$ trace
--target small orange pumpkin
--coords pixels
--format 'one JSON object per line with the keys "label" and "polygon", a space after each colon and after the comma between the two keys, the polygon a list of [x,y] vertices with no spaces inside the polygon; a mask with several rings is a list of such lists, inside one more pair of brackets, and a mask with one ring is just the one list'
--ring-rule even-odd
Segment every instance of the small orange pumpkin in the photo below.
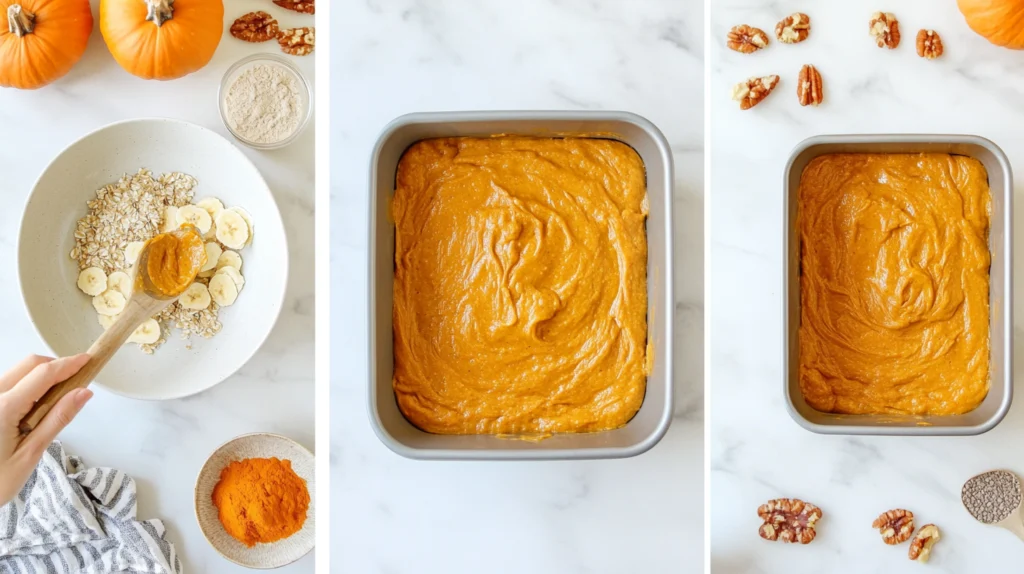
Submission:
{"label": "small orange pumpkin", "polygon": [[24,89],[37,89],[65,75],[79,61],[86,49],[89,36],[93,28],[93,18],[88,0],[0,0],[0,86]]}
{"label": "small orange pumpkin", "polygon": [[165,80],[179,78],[203,68],[212,58],[222,36],[224,11],[222,0],[100,0],[100,29],[106,44],[114,58],[126,71],[141,78]]}
{"label": "small orange pumpkin", "polygon": [[996,45],[1013,49],[1024,49],[1024,0],[958,0],[958,6],[970,28]]}

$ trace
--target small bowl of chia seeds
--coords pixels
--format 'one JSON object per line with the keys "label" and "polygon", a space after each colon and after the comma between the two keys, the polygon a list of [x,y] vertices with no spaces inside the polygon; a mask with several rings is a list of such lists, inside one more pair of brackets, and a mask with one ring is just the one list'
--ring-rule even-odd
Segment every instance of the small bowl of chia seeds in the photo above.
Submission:
{"label": "small bowl of chia seeds", "polygon": [[1008,518],[1019,510],[1022,500],[1022,492],[1020,480],[1016,474],[1003,470],[995,470],[980,474],[968,480],[964,485],[962,491],[962,502],[970,514],[977,520],[985,524],[996,524]]}
{"label": "small bowl of chia seeds", "polygon": [[282,57],[272,54],[258,54],[244,58],[229,68],[223,77],[218,95],[220,114],[226,129],[240,142],[254,149],[267,150],[282,148],[296,140],[308,123],[312,114],[312,91],[308,82],[299,69]]}

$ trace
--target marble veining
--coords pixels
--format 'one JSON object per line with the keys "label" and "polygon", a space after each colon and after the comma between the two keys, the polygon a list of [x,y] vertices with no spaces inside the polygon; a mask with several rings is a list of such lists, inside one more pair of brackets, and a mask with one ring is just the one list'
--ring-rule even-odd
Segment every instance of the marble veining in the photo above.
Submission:
{"label": "marble veining", "polygon": [[[410,574],[443,568],[452,573],[477,572],[482,564],[491,573],[677,573],[703,564],[703,98],[702,3],[653,0],[618,2],[576,0],[462,1],[365,0],[334,8],[332,27],[332,365],[332,563],[339,572]],[[582,109],[629,110],[645,116],[661,128],[672,146],[677,173],[674,190],[676,277],[676,417],[665,439],[648,454],[628,460],[539,463],[416,462],[391,453],[373,434],[367,416],[366,296],[368,163],[371,149],[384,125],[407,112],[475,109]]]}
{"label": "marble veining", "polygon": [[[996,142],[1019,169],[1024,159],[1024,145],[1017,132],[1024,115],[1020,102],[1024,87],[1019,53],[997,48],[970,32],[954,3],[915,0],[886,4],[795,2],[752,3],[741,0],[714,0],[710,21],[711,190],[709,291],[711,362],[711,563],[714,574],[803,573],[820,572],[861,574],[911,571],[906,545],[889,548],[869,525],[880,512],[899,506],[915,511],[919,524],[936,523],[943,532],[926,570],[937,573],[1002,572],[1024,559],[1024,545],[1012,534],[976,523],[959,502],[960,487],[973,474],[1000,467],[1024,473],[1024,460],[1012,446],[1024,427],[1024,409],[1017,405],[997,428],[983,436],[958,438],[832,437],[805,432],[787,415],[782,394],[782,257],[783,171],[791,149],[807,136],[837,133],[956,133],[980,135]],[[779,496],[803,498],[823,508],[818,537],[810,546],[794,548],[759,539],[757,505]],[[774,73],[783,77],[772,96],[750,111],[742,111],[728,98],[731,85],[748,77]],[[740,22],[756,26],[773,35],[771,47],[749,56],[725,48],[726,31]],[[897,14],[903,39],[896,51],[878,49],[867,31],[871,12],[884,9]],[[802,64],[814,64],[823,75],[825,102],[817,108],[798,106],[795,79]],[[783,45],[774,40],[774,24],[796,10],[807,13],[813,22],[810,38],[803,44]],[[921,28],[935,29],[943,39],[945,55],[929,62],[917,57],[914,39]],[[1021,221],[1019,200],[1014,218]]]}
{"label": "marble veining", "polygon": [[[290,268],[286,302],[274,331],[255,358],[228,380],[198,396],[175,401],[147,402],[125,399],[96,388],[96,396],[62,436],[69,451],[82,456],[91,465],[116,467],[137,479],[140,518],[163,518],[188,572],[249,572],[221,558],[206,542],[197,525],[193,509],[193,487],[201,464],[219,445],[242,433],[264,431],[280,433],[312,448],[314,440],[313,332],[314,268],[313,232],[314,132],[312,124],[293,146],[274,152],[260,152],[239,146],[263,173],[281,209],[289,242]],[[7,208],[0,211],[0,267],[16,273],[16,246],[22,208],[35,181],[49,161],[66,146],[87,133],[117,120],[156,116],[181,119],[210,128],[231,140],[218,115],[217,92],[222,76],[234,62],[249,54],[278,51],[276,45],[246,45],[226,34],[232,20],[247,10],[247,1],[225,0],[225,34],[211,64],[195,74],[171,82],[145,81],[129,75],[119,67],[107,51],[98,28],[98,0],[91,1],[96,22],[86,54],[68,76],[32,93],[0,88],[0,120],[7,135],[0,158],[0,194]],[[0,307],[0,369],[5,369],[27,354],[48,352],[36,335],[23,307],[15,274],[0,283],[0,298],[10,303]],[[271,6],[269,10],[286,26],[305,25],[302,17]],[[308,573],[314,568],[312,554],[279,572]],[[312,81],[314,58],[293,60]]]}

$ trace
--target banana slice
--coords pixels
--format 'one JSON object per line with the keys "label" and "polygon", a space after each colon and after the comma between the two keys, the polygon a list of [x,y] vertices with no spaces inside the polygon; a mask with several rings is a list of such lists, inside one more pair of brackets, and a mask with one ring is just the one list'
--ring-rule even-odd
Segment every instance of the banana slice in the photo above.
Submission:
{"label": "banana slice", "polygon": [[216,241],[216,226],[212,223],[209,231],[202,235],[205,241]]}
{"label": "banana slice", "polygon": [[232,208],[221,212],[216,221],[216,235],[218,240],[226,246],[232,249],[239,249],[245,246],[249,238],[249,228],[247,222]]}
{"label": "banana slice", "polygon": [[215,277],[218,275],[227,275],[234,282],[237,289],[241,291],[245,283],[244,277],[233,267],[229,266],[225,266],[217,270]]}
{"label": "banana slice", "polygon": [[78,288],[88,295],[93,296],[97,296],[107,290],[107,277],[103,269],[96,267],[91,267],[81,271],[77,281]]}
{"label": "banana slice", "polygon": [[178,208],[175,206],[166,206],[164,209],[163,219],[159,228],[160,233],[165,233],[176,230],[180,225],[177,221],[177,216]]}
{"label": "banana slice", "polygon": [[216,269],[218,262],[223,250],[217,242],[209,242],[205,244],[206,258],[206,264],[201,268],[200,272]]}
{"label": "banana slice", "polygon": [[[238,288],[232,278],[226,274],[222,273],[218,273],[210,280],[209,291],[212,298],[220,307],[224,307],[232,305],[238,297]],[[227,269],[234,269],[229,267]]]}
{"label": "banana slice", "polygon": [[242,267],[242,259],[239,253],[234,251],[224,250],[218,259],[216,267],[219,270],[224,267],[228,266],[233,268],[240,272]]}
{"label": "banana slice", "polygon": [[210,278],[214,276],[216,272],[215,269],[210,269],[212,270],[202,271],[197,274],[198,277],[203,278]]}
{"label": "banana slice", "polygon": [[211,300],[211,296],[206,285],[199,283],[193,283],[180,297],[178,301],[182,308],[193,310],[202,310],[209,307]]}
{"label": "banana slice", "polygon": [[133,290],[131,277],[126,272],[118,271],[109,275],[107,279],[107,289],[118,291],[123,294],[126,298],[130,298]]}
{"label": "banana slice", "polygon": [[124,310],[126,303],[126,298],[119,290],[108,289],[93,298],[92,303],[94,307],[99,314],[111,316],[117,315]]}
{"label": "banana slice", "polygon": [[245,244],[246,246],[252,243],[254,232],[254,225],[252,216],[244,209],[236,206],[227,210],[232,211],[240,215],[247,225],[249,233],[249,236]]}
{"label": "banana slice", "polygon": [[129,337],[127,341],[131,343],[144,344],[151,344],[155,343],[160,339],[161,331],[159,323],[154,319],[149,319],[141,324]]}
{"label": "banana slice", "polygon": [[210,231],[212,224],[212,219],[207,211],[200,207],[193,205],[188,205],[178,208],[176,218],[179,227],[182,225],[188,224],[197,228],[201,234],[205,234]]}
{"label": "banana slice", "polygon": [[111,316],[99,314],[97,316],[99,324],[106,330],[110,328],[118,318],[120,314],[115,315]]}
{"label": "banana slice", "polygon": [[208,197],[194,203],[195,205],[202,208],[208,212],[212,220],[216,220],[220,213],[224,208],[223,203],[218,199],[214,197]]}
{"label": "banana slice", "polygon": [[126,245],[124,253],[124,260],[126,265],[133,266],[137,263],[139,256],[146,242],[136,241],[134,242],[130,242]]}

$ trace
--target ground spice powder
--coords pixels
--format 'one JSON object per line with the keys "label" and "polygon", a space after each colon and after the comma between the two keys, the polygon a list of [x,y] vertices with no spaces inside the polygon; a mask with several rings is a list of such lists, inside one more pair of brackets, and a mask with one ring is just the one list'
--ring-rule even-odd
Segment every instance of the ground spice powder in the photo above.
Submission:
{"label": "ground spice powder", "polygon": [[253,458],[233,462],[223,469],[219,481],[213,490],[212,499],[219,512],[219,519],[228,533],[247,546],[251,547],[258,543],[269,543],[288,537],[300,530],[306,519],[310,498],[305,481],[295,473],[289,460]]}

